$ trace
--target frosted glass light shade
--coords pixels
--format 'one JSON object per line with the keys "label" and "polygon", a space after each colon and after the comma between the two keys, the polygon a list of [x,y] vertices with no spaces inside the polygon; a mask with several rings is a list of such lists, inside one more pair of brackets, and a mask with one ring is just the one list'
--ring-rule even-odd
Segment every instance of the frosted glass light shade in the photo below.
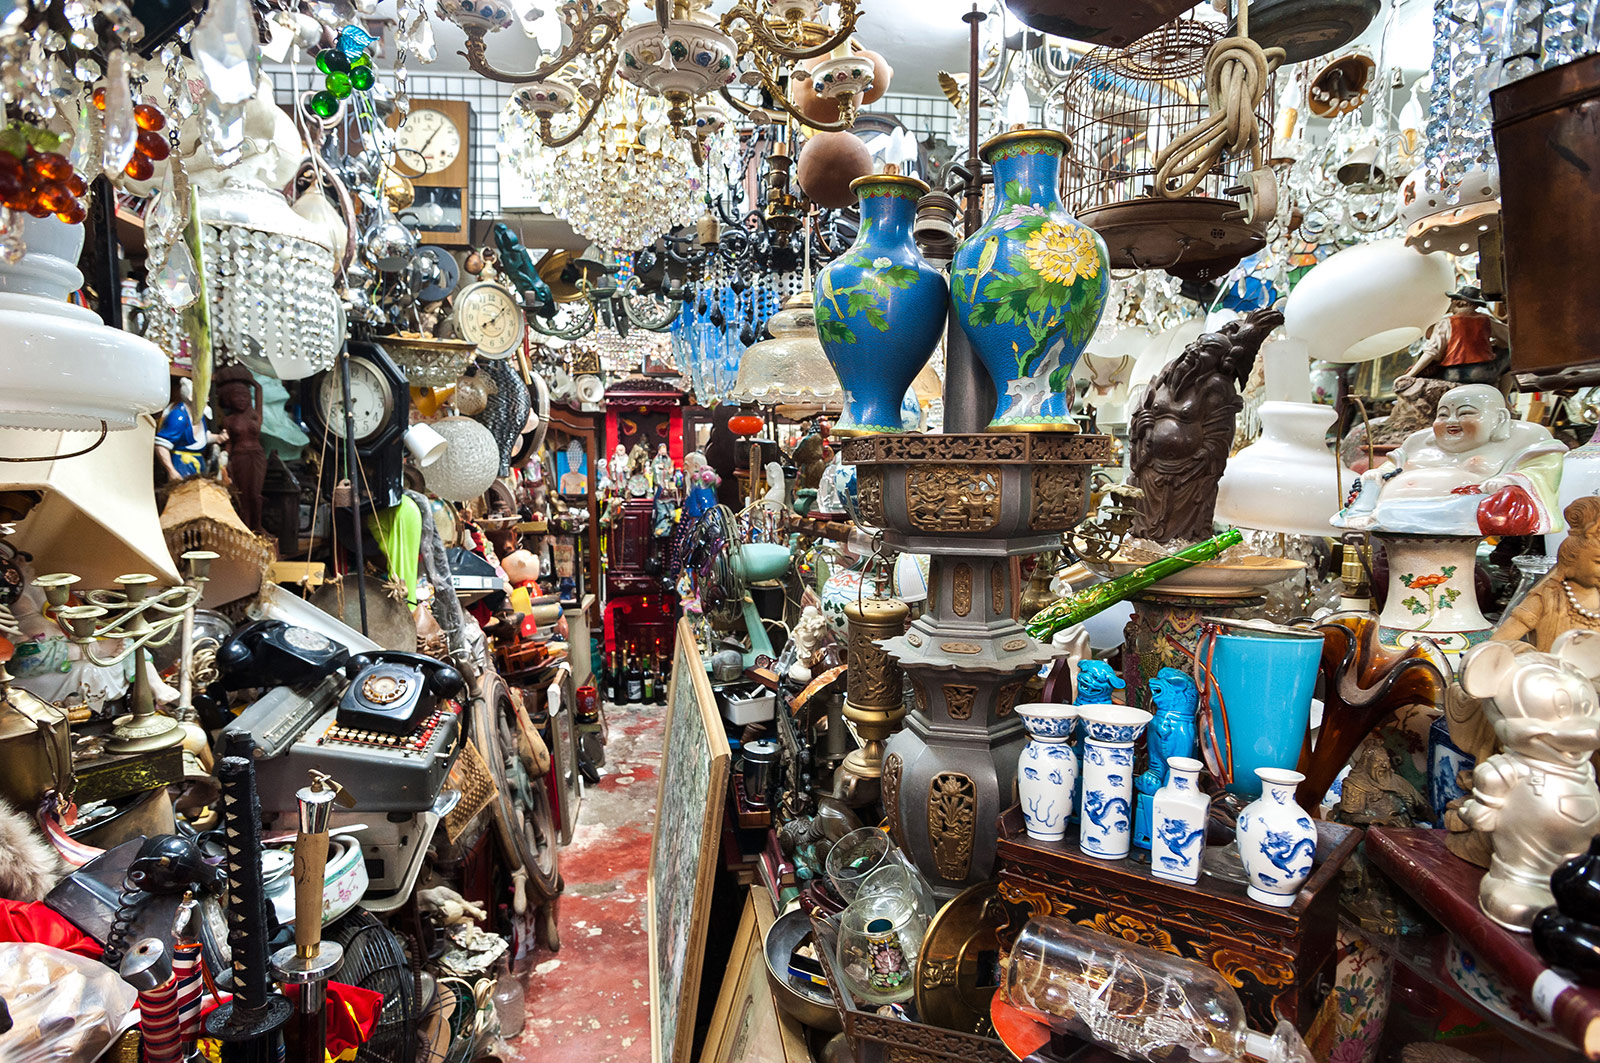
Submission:
{"label": "frosted glass light shade", "polygon": [[1393,238],[1357,245],[1334,254],[1310,270],[1289,295],[1285,309],[1285,335],[1305,341],[1312,359],[1350,363],[1372,360],[1398,351],[1422,336],[1425,330],[1446,314],[1455,274],[1449,256],[1424,254],[1406,247],[1402,238]]}
{"label": "frosted glass light shade", "polygon": [[445,450],[437,459],[422,469],[425,485],[430,493],[445,500],[464,503],[480,496],[495,482],[500,465],[500,448],[492,433],[476,420],[458,416],[431,422],[431,426],[447,443]]}
{"label": "frosted glass light shade", "polygon": [[842,410],[842,388],[817,335],[811,292],[807,291],[788,299],[784,307],[767,322],[773,338],[750,345],[740,357],[736,382],[731,397],[734,402],[771,406],[792,405],[835,411]]}
{"label": "frosted glass light shade", "polygon": [[1264,366],[1264,400],[1298,403],[1309,403],[1312,399],[1312,389],[1308,345],[1302,340],[1275,334],[1263,345],[1260,351]]}
{"label": "frosted glass light shade", "polygon": [[1339,463],[1325,442],[1325,433],[1335,418],[1334,408],[1321,404],[1268,401],[1261,404],[1262,437],[1229,459],[1219,486],[1215,514],[1218,520],[1237,526],[1291,534],[1324,536],[1336,534],[1328,520],[1340,509],[1354,474]]}
{"label": "frosted glass light shade", "polygon": [[1151,337],[1139,355],[1133,369],[1129,384],[1128,411],[1136,409],[1151,380],[1206,330],[1203,317],[1194,317],[1185,320]]}

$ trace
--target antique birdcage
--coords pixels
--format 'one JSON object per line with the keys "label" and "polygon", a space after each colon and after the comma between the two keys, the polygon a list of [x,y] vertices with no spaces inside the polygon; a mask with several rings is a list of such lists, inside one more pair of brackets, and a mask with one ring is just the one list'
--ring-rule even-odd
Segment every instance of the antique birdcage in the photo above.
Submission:
{"label": "antique birdcage", "polygon": [[[1185,280],[1210,281],[1265,245],[1265,223],[1251,216],[1272,213],[1253,210],[1249,201],[1251,158],[1225,157],[1187,194],[1175,199],[1160,195],[1157,186],[1158,156],[1173,140],[1208,119],[1213,111],[1206,87],[1206,55],[1225,30],[1219,22],[1178,18],[1123,49],[1096,48],[1077,64],[1062,90],[1065,130],[1072,143],[1065,164],[1063,198],[1071,211],[1105,238],[1113,268],[1162,269]],[[1273,94],[1269,91],[1254,111],[1263,136],[1270,136]]]}

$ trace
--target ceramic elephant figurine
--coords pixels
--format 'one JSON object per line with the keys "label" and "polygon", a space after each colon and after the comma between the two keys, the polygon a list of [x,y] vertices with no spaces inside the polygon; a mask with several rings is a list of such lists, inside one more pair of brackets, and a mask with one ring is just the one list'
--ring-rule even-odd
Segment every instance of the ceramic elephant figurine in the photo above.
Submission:
{"label": "ceramic elephant figurine", "polygon": [[1462,662],[1462,684],[1468,693],[1483,700],[1501,750],[1475,768],[1472,794],[1461,804],[1461,816],[1472,828],[1492,834],[1493,857],[1480,887],[1479,904],[1495,922],[1517,931],[1528,931],[1537,913],[1553,903],[1549,876],[1561,862],[1585,850],[1600,827],[1600,791],[1590,757],[1600,746],[1600,698],[1593,681],[1600,676],[1600,631],[1579,628],[1556,638],[1549,653],[1516,653],[1509,644],[1490,641],[1473,648]]}

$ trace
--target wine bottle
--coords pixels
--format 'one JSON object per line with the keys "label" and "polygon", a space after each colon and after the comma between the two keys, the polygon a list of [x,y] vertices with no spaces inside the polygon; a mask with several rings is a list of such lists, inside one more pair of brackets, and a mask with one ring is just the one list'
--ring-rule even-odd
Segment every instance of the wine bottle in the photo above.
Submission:
{"label": "wine bottle", "polygon": [[625,700],[629,703],[636,704],[644,701],[644,676],[639,664],[637,646],[633,647],[634,655],[631,664],[625,664],[624,672],[625,682]]}
{"label": "wine bottle", "polygon": [[657,679],[653,662],[646,658],[642,673],[642,702],[653,705],[657,699]]}
{"label": "wine bottle", "polygon": [[601,682],[602,696],[605,702],[614,704],[618,702],[617,677],[614,655],[605,654],[602,661]]}
{"label": "wine bottle", "polygon": [[656,703],[665,705],[667,701],[667,691],[670,675],[670,667],[661,649],[661,642],[658,637],[655,641],[654,663],[657,671],[656,694]]}

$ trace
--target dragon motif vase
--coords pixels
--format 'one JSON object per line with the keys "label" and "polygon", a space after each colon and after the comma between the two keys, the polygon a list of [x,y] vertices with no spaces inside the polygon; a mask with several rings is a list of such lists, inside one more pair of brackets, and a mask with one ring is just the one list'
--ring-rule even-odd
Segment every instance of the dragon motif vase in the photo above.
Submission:
{"label": "dragon motif vase", "polygon": [[1305,777],[1298,772],[1271,768],[1260,768],[1255,771],[1262,785],[1262,796],[1241,810],[1237,820],[1236,841],[1248,882],[1247,893],[1252,900],[1274,907],[1290,907],[1311,873],[1317,848],[1317,832],[1309,814],[1295,802],[1295,790]]}
{"label": "dragon motif vase", "polygon": [[943,275],[922,257],[911,235],[919,198],[929,190],[923,181],[900,175],[870,175],[851,182],[861,210],[860,228],[853,246],[819,273],[814,290],[814,308],[818,337],[843,389],[844,411],[833,433],[846,436],[902,432],[901,406],[908,389],[937,346],[945,327],[948,287]]}
{"label": "dragon motif vase", "polygon": [[1058,193],[1062,156],[1069,141],[1062,133],[1028,128],[991,138],[979,152],[994,171],[995,202],[986,223],[959,246],[952,264],[951,287],[957,319],[996,384],[998,400],[989,431],[1077,431],[1071,416],[1072,371],[1098,325],[1109,290],[1109,260],[1103,239],[1065,210]]}
{"label": "dragon motif vase", "polygon": [[1080,812],[1079,848],[1088,856],[1110,860],[1126,858],[1131,848],[1133,821],[1135,743],[1152,717],[1150,713],[1129,706],[1103,704],[1077,706],[1085,738],[1082,770],[1082,800]]}

